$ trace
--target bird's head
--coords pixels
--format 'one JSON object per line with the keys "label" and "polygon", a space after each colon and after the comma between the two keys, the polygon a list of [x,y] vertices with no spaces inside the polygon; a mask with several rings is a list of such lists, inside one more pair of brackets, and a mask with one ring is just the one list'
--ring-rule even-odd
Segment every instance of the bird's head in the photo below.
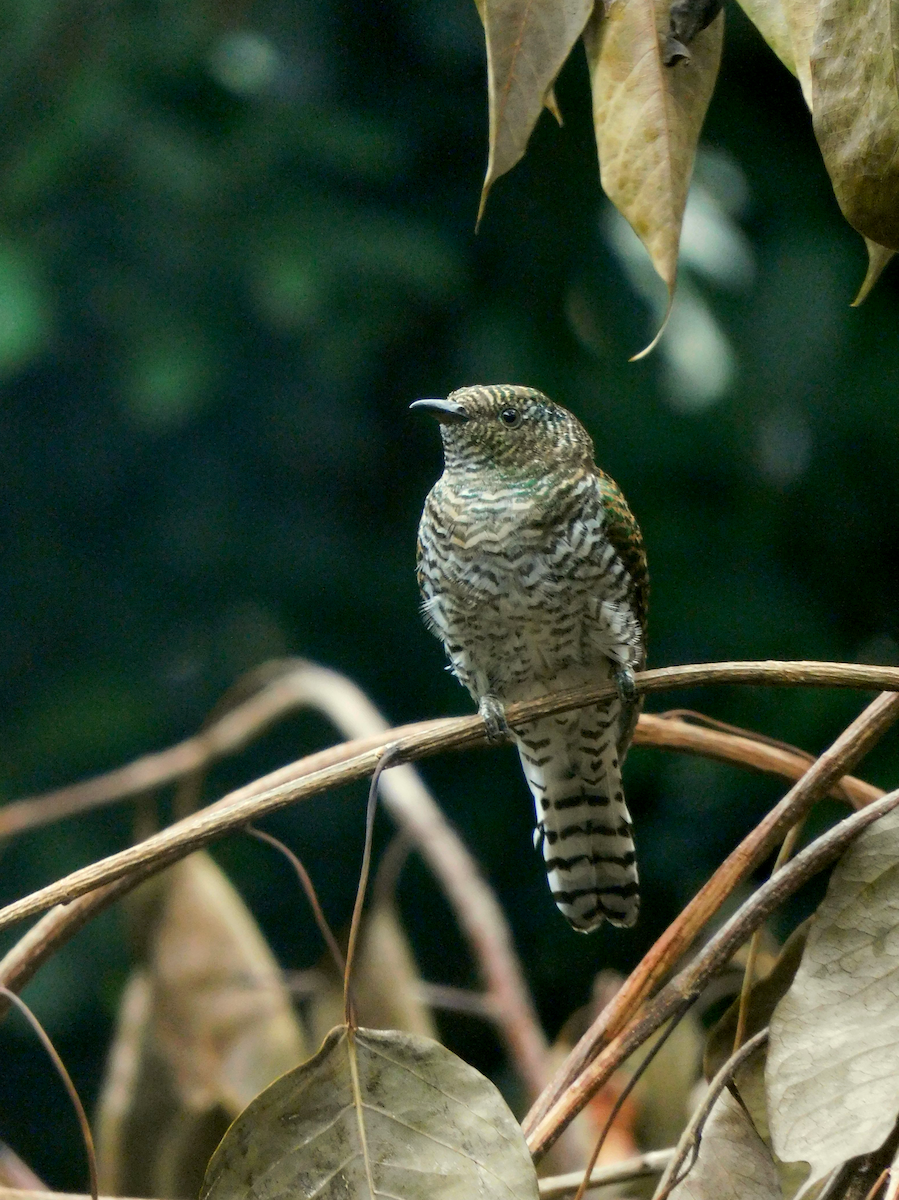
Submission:
{"label": "bird's head", "polygon": [[410,407],[430,412],[440,423],[447,469],[495,468],[505,474],[538,477],[559,470],[570,470],[590,465],[593,458],[593,443],[580,422],[564,408],[554,403],[538,390],[524,386],[504,384],[471,386],[454,391],[445,399],[426,399],[417,401]]}

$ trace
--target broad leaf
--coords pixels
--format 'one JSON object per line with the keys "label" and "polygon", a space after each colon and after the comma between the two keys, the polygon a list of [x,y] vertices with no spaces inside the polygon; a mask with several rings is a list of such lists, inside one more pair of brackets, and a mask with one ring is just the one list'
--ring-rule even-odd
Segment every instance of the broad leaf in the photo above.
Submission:
{"label": "broad leaf", "polygon": [[868,296],[885,268],[894,256],[895,251],[879,245],[867,238],[865,239],[869,262],[866,274],[857,296],[852,303],[853,308],[861,305]]}
{"label": "broad leaf", "polygon": [[761,35],[777,56],[793,74],[797,73],[789,25],[782,0],[740,0],[740,6],[758,30]]}
{"label": "broad leaf", "polygon": [[899,89],[897,85],[897,55],[899,48],[899,0],[820,0],[811,61],[814,129],[843,215],[863,236],[888,249],[899,250]]}
{"label": "broad leaf", "polygon": [[[818,14],[818,0],[741,0],[741,5],[765,38],[788,68],[799,78],[804,98],[811,111],[813,107],[813,89],[811,60]],[[865,237],[870,263],[865,278],[852,305],[860,306],[870,293],[895,251]]]}
{"label": "broad leaf", "polygon": [[475,0],[485,28],[488,65],[489,157],[480,206],[482,214],[492,184],[521,160],[544,104],[559,118],[552,87],[560,70],[581,34],[593,8],[594,0]]}
{"label": "broad leaf", "polygon": [[662,47],[669,25],[667,0],[612,0],[606,5],[598,5],[584,32],[591,77],[594,123],[603,189],[637,233],[650,255],[654,267],[672,295],[675,283],[680,233],[698,139],[719,66],[723,29],[722,15],[698,35],[690,47],[691,60],[667,68],[662,62]]}
{"label": "broad leaf", "polygon": [[[358,1023],[370,1028],[389,1029],[418,1034],[437,1040],[438,1035],[431,1011],[421,998],[422,980],[410,946],[392,900],[379,899],[363,917],[357,954],[353,971],[353,994]],[[325,984],[316,994],[311,1006],[312,1026],[317,1042],[323,1041],[326,1035],[345,1015],[343,979],[329,959],[321,965]]]}
{"label": "broad leaf", "polygon": [[899,813],[892,812],[863,832],[835,867],[825,897],[812,924],[803,956],[792,986],[777,1006],[771,1021],[766,1080],[773,1147],[781,1160],[804,1160],[810,1164],[810,1185],[837,1165],[878,1148],[892,1128],[899,1110],[899,847]]}
{"label": "broad leaf", "polygon": [[396,1200],[537,1200],[537,1177],[520,1128],[496,1088],[479,1073],[436,1042],[410,1034],[340,1027],[331,1032],[316,1057],[277,1081],[253,1101],[233,1124],[210,1162],[200,1200],[275,1200],[314,1195],[317,1200],[371,1200],[384,1196]]}
{"label": "broad leaf", "polygon": [[740,1067],[734,1077],[734,1085],[756,1131],[764,1143],[775,1169],[779,1182],[782,1200],[791,1200],[805,1186],[809,1172],[805,1162],[784,1162],[775,1154],[772,1146],[765,1085],[766,1047],[759,1047]]}
{"label": "broad leaf", "polygon": [[148,928],[140,930],[148,946],[148,965],[133,974],[123,997],[99,1107],[98,1142],[101,1188],[112,1195],[195,1196],[208,1159],[231,1120],[269,1082],[304,1059],[303,1039],[277,965],[263,937],[238,894],[209,856],[199,852],[170,870],[158,886],[155,880],[143,893],[145,916],[148,902],[156,909]]}
{"label": "broad leaf", "polygon": [[670,1194],[670,1200],[781,1200],[781,1190],[775,1166],[770,1154],[741,1105],[725,1090],[715,1103],[702,1134],[697,1159],[683,1182],[676,1186]]}
{"label": "broad leaf", "polygon": [[796,74],[799,80],[806,103],[811,111],[813,104],[813,95],[810,60],[818,11],[818,0],[783,0],[783,6],[791,41]]}
{"label": "broad leaf", "polygon": [[[791,934],[767,976],[755,981],[750,991],[745,1032],[743,1040],[747,1040],[768,1026],[775,1007],[791,985],[799,965],[808,932],[808,922],[804,922]],[[740,1004],[739,996],[724,1013],[708,1035],[703,1064],[706,1078],[710,1081],[733,1054]]]}

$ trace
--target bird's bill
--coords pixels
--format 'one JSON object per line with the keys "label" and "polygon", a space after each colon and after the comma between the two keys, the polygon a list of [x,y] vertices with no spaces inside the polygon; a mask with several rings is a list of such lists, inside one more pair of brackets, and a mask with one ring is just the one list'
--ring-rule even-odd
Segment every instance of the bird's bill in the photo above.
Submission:
{"label": "bird's bill", "polygon": [[411,410],[423,410],[429,412],[441,423],[462,423],[468,421],[468,414],[460,403],[449,399],[434,398],[417,400],[409,406]]}

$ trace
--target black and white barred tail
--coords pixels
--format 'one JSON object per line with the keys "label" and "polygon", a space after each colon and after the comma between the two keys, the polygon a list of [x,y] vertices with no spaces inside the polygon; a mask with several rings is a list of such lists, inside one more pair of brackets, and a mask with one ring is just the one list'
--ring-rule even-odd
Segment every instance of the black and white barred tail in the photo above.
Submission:
{"label": "black and white barred tail", "polygon": [[523,768],[535,801],[537,820],[535,843],[543,849],[550,888],[558,907],[576,930],[587,933],[606,920],[617,926],[631,926],[636,922],[639,909],[638,877],[631,822],[622,791],[618,744],[619,740],[620,703],[616,700],[605,705],[541,719],[515,732]]}

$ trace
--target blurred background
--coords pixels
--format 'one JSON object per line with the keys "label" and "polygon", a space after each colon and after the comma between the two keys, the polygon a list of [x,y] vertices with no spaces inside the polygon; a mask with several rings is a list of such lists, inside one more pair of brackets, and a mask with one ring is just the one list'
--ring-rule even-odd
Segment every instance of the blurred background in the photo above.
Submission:
{"label": "blurred background", "polygon": [[[481,28],[471,0],[260,0],[98,1],[3,0],[0,46],[0,517],[0,797],[7,801],[104,770],[188,735],[240,674],[272,657],[300,654],[350,674],[393,722],[472,711],[419,618],[413,558],[423,496],[442,468],[437,429],[407,412],[410,401],[479,381],[536,385],[576,412],[594,435],[598,462],[619,482],[643,528],[651,567],[650,666],[744,657],[898,661],[899,475],[899,275],[889,270],[862,310],[849,307],[866,269],[863,242],[840,218],[797,86],[736,7],[728,6],[723,68],[705,128],[685,230],[679,301],[661,348],[644,362],[627,363],[657,329],[659,291],[633,238],[600,195],[583,52],[578,48],[557,86],[565,128],[543,115],[525,162],[495,187],[479,234],[473,231],[486,155],[485,60]],[[783,788],[732,768],[638,748],[625,768],[643,876],[644,911],[637,929],[577,938],[556,912],[531,843],[532,805],[511,749],[429,759],[423,772],[500,895],[549,1034],[587,997],[597,970],[627,970]],[[27,992],[90,1104],[95,1096],[130,953],[121,913],[108,913],[43,970]],[[44,1056],[18,1016],[0,1025],[0,1132],[54,1187],[81,1188],[85,1180],[74,1121]],[[854,693],[742,688],[659,696],[649,709],[686,705],[819,751],[869,699]],[[349,920],[361,845],[364,788],[307,803],[266,823],[302,856],[335,925]],[[322,948],[288,868],[268,849],[237,835],[214,848],[287,968],[307,968]],[[0,898],[6,902],[130,841],[131,813],[113,808],[0,846]],[[425,979],[470,987],[476,976],[447,906],[415,858],[399,882],[400,906]],[[293,717],[209,776],[209,798],[334,739],[323,720]],[[495,1036],[470,1018],[442,1024],[448,1044],[490,1073],[502,1065]],[[895,737],[860,772],[894,787],[899,763]]]}

